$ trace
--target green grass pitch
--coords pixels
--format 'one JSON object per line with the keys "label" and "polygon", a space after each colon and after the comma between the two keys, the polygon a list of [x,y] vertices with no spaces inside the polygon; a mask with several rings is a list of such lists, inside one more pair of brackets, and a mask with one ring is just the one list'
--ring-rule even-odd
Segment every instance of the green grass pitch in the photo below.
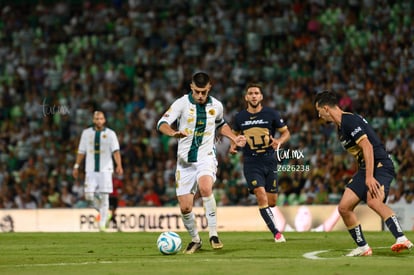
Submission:
{"label": "green grass pitch", "polygon": [[[200,234],[204,242],[201,252],[191,255],[180,254],[164,256],[156,249],[156,239],[160,233],[120,233],[0,233],[0,274],[56,274],[60,275],[69,274],[224,274],[362,274],[414,274],[414,251],[395,253],[389,249],[394,240],[389,232],[365,232],[365,236],[373,250],[373,256],[352,258],[342,256],[355,246],[347,232],[286,232],[287,243],[274,243],[271,234],[267,232],[222,232],[220,236],[224,244],[223,250],[212,250],[208,243],[208,235],[205,231]],[[183,240],[183,249],[190,240],[186,232],[178,232]],[[406,235],[414,241],[414,232],[410,231]]]}

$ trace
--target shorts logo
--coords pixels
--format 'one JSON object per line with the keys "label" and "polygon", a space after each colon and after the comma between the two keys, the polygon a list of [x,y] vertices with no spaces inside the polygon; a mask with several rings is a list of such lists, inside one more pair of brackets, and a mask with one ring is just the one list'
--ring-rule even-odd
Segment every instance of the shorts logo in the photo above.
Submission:
{"label": "shorts logo", "polygon": [[254,180],[250,183],[254,186],[258,185],[257,184],[257,181],[255,180]]}

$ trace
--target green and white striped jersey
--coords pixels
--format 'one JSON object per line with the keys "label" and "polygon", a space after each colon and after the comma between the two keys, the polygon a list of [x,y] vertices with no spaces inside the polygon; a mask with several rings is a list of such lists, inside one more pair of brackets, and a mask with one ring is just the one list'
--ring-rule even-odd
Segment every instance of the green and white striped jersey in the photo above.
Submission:
{"label": "green and white striped jersey", "polygon": [[215,140],[216,130],[225,124],[223,116],[223,107],[222,103],[212,96],[209,96],[206,103],[202,105],[195,102],[190,94],[187,94],[176,100],[173,103],[157,123],[157,130],[162,123],[167,123],[170,125],[177,121],[178,130],[186,132],[189,136],[179,139],[178,142],[177,158],[179,161],[192,162],[196,162],[206,156],[216,154],[215,149]]}
{"label": "green and white striped jersey", "polygon": [[78,153],[85,154],[85,172],[113,172],[114,166],[112,157],[112,153],[120,149],[119,142],[117,138],[116,134],[112,129],[106,128],[100,131],[96,131],[93,127],[83,129],[78,149]]}

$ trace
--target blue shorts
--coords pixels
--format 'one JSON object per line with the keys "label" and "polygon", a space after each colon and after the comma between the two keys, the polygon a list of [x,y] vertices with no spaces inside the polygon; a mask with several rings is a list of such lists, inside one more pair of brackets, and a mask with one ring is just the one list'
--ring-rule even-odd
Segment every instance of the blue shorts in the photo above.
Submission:
{"label": "blue shorts", "polygon": [[264,187],[267,193],[278,193],[277,174],[277,162],[276,158],[272,155],[268,156],[261,156],[251,157],[245,158],[244,167],[244,174],[249,192],[253,194],[253,190],[258,187]]}
{"label": "blue shorts", "polygon": [[[385,163],[376,163],[376,167],[374,169],[374,177],[380,184],[380,185],[384,187],[385,196],[384,201],[385,202],[389,193],[390,186],[395,176],[394,166],[393,166],[392,162],[387,162]],[[367,197],[368,188],[365,182],[366,173],[365,169],[361,169],[357,171],[357,172],[349,182],[348,181],[347,187],[351,189],[362,201],[367,202]]]}

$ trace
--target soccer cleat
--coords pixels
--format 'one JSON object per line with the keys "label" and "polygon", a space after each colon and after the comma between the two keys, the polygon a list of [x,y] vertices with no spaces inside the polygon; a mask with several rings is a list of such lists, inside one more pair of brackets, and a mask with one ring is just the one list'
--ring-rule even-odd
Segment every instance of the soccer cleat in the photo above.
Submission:
{"label": "soccer cleat", "polygon": [[282,233],[278,232],[274,237],[275,242],[278,243],[282,243],[286,242],[286,240],[283,235]]}
{"label": "soccer cleat", "polygon": [[201,249],[202,245],[202,241],[200,240],[201,241],[197,243],[192,241],[192,242],[189,243],[187,247],[183,252],[185,254],[192,254]]}
{"label": "soccer cleat", "polygon": [[349,257],[366,256],[371,256],[372,254],[372,250],[367,244],[363,246],[359,246],[351,251],[351,252],[347,254],[345,255]]}
{"label": "soccer cleat", "polygon": [[217,236],[213,236],[211,237],[210,238],[210,243],[212,248],[215,249],[219,249],[223,248],[223,244]]}
{"label": "soccer cleat", "polygon": [[404,240],[406,241],[398,242],[397,242],[391,246],[391,250],[398,253],[404,250],[409,250],[413,248],[413,243],[408,240]]}

